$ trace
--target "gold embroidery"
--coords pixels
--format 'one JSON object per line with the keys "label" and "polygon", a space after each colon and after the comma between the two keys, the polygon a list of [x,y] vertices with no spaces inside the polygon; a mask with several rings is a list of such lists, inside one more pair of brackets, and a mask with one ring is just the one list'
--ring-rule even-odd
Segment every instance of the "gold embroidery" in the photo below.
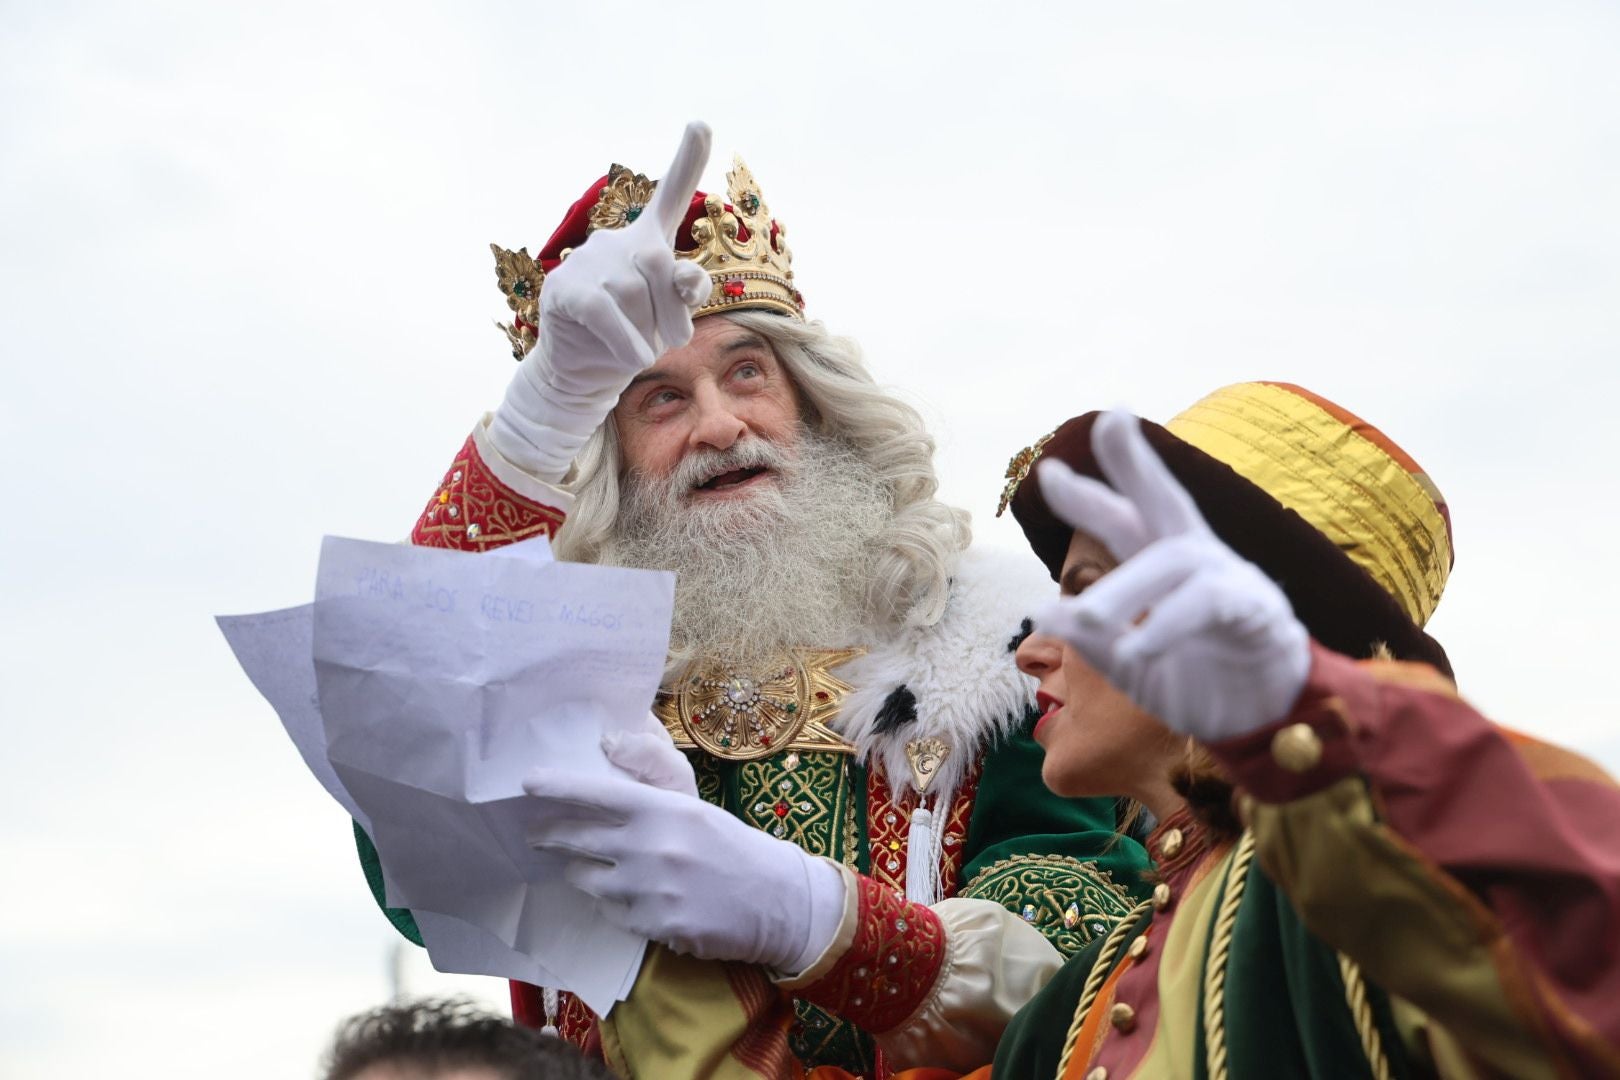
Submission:
{"label": "gold embroidery", "polygon": [[1131,908],[1134,900],[1127,889],[1090,861],[1062,855],[1044,854],[1016,856],[998,861],[978,872],[960,893],[963,898],[989,899],[1018,914],[1043,933],[1065,957],[1072,956],[1093,940],[1106,934]]}

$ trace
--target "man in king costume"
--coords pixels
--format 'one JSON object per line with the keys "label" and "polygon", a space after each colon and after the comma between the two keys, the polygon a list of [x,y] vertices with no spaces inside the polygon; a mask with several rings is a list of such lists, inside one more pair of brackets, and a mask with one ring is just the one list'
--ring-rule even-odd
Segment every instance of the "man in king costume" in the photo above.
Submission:
{"label": "man in king costume", "polygon": [[[1044,592],[1043,579],[970,550],[967,515],[934,499],[933,444],[915,411],[876,387],[853,344],[806,320],[783,229],[740,159],[729,174],[726,199],[695,190],[708,156],[709,130],[694,123],[661,184],[616,165],[575,203],[537,256],[495,248],[499,283],[515,316],[506,333],[521,364],[503,402],[467,439],[411,534],[414,543],[478,551],[545,534],[562,559],[676,571],[677,587],[669,663],[653,730],[606,748],[614,762],[653,785],[667,787],[667,736],[687,754],[698,796],[657,815],[681,858],[646,873],[696,876],[708,895],[702,911],[620,912],[624,924],[672,945],[732,937],[718,955],[752,960],[737,987],[790,983],[797,1017],[786,1044],[804,1065],[835,1064],[861,1076],[887,1076],[880,1044],[837,1016],[865,991],[910,1009],[909,964],[896,963],[882,983],[841,971],[819,982],[791,981],[825,950],[846,905],[919,957],[918,979],[931,970],[939,934],[892,918],[899,905],[959,895],[990,900],[1014,912],[1034,951],[1070,955],[1107,932],[1137,899],[1147,858],[1137,843],[1116,838],[1113,801],[1057,799],[1041,785],[1033,684],[1013,663],[1024,602]],[[513,1012],[522,1023],[553,1026],[587,1049],[601,1038],[597,1020],[568,994],[514,983]],[[729,894],[780,897],[766,920],[728,908]],[[359,834],[369,879],[382,902],[375,849]],[[421,943],[409,911],[387,909],[397,927]],[[656,949],[648,963],[694,963]],[[663,1036],[680,1043],[680,1018],[672,1015]]]}

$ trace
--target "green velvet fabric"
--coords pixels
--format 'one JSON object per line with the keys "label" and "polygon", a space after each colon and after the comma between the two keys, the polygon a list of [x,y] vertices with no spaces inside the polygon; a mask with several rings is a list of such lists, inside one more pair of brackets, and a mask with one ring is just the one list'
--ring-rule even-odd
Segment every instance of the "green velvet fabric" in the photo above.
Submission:
{"label": "green velvet fabric", "polygon": [[[1313,1080],[1370,1080],[1373,1074],[1345,998],[1345,988],[1335,951],[1308,933],[1287,896],[1267,878],[1257,862],[1251,865],[1236,925],[1226,984],[1226,1037],[1231,1076],[1278,1075],[1309,1077]],[[1392,1074],[1398,1080],[1411,1074],[1400,1048],[1385,994],[1369,986],[1368,992]]]}
{"label": "green velvet fabric", "polygon": [[[1366,1080],[1374,1075],[1354,1026],[1335,952],[1305,930],[1287,897],[1264,874],[1257,861],[1251,865],[1234,929],[1225,988],[1227,1057],[1230,1077],[1298,1077],[1313,1080]],[[1010,1022],[998,1046],[994,1068],[995,1077],[1053,1077],[1083,989],[1102,945],[1095,941],[1072,959]],[[1393,1079],[1409,1080],[1414,1072],[1400,1045],[1386,994],[1369,985],[1367,992]],[[1206,1080],[1207,1032],[1201,1023],[1195,1033],[1194,1080]],[[1125,957],[1129,941],[1151,924],[1151,915],[1143,917],[1116,953],[1115,966]],[[1202,997],[1197,1014],[1203,1016]]]}
{"label": "green velvet fabric", "polygon": [[[1040,780],[1044,751],[1031,736],[1039,712],[1031,707],[1014,731],[985,755],[966,837],[959,895],[991,899],[1026,917],[1066,955],[1073,955],[1088,942],[1107,933],[1118,918],[1148,894],[1150,861],[1139,841],[1116,833],[1116,801],[1110,798],[1070,799],[1052,794]],[[1081,882],[1070,868],[1035,865],[1039,856],[1053,856],[1088,863],[1117,887],[1118,895],[1111,897],[1095,882]],[[1021,883],[1016,889],[1007,881],[1009,860],[1028,864],[1016,873]],[[1064,908],[1072,901],[1080,902],[1081,925],[1064,918]]]}
{"label": "green velvet fabric", "polygon": [[353,829],[360,861],[367,883],[376,902],[390,922],[406,939],[419,946],[423,945],[421,934],[413,915],[409,909],[386,906],[383,878],[378,854],[372,841],[358,822],[353,822]]}

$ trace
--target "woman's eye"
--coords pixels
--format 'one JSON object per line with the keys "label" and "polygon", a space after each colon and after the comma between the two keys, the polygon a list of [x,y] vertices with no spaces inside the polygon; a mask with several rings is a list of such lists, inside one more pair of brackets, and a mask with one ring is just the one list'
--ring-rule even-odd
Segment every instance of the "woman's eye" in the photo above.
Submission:
{"label": "woman's eye", "polygon": [[664,390],[651,395],[646,402],[650,406],[658,406],[671,403],[678,399],[675,392],[671,390]]}
{"label": "woman's eye", "polygon": [[752,378],[761,376],[762,372],[759,366],[752,363],[741,365],[737,370],[737,376],[744,378]]}

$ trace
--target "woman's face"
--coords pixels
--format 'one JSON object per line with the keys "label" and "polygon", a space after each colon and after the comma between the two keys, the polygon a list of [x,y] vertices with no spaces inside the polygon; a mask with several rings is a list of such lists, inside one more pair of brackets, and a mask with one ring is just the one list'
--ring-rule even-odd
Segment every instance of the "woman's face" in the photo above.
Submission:
{"label": "woman's face", "polygon": [[[1019,670],[1039,680],[1037,702],[1042,711],[1033,736],[1045,749],[1042,780],[1055,793],[1066,797],[1125,796],[1140,798],[1160,785],[1182,751],[1182,741],[1151,715],[1140,709],[1093,668],[1072,647],[1053,637],[1034,632],[1022,642],[1016,653]],[[1062,595],[1075,596],[1118,565],[1102,544],[1085,533],[1075,531],[1059,579]]]}

